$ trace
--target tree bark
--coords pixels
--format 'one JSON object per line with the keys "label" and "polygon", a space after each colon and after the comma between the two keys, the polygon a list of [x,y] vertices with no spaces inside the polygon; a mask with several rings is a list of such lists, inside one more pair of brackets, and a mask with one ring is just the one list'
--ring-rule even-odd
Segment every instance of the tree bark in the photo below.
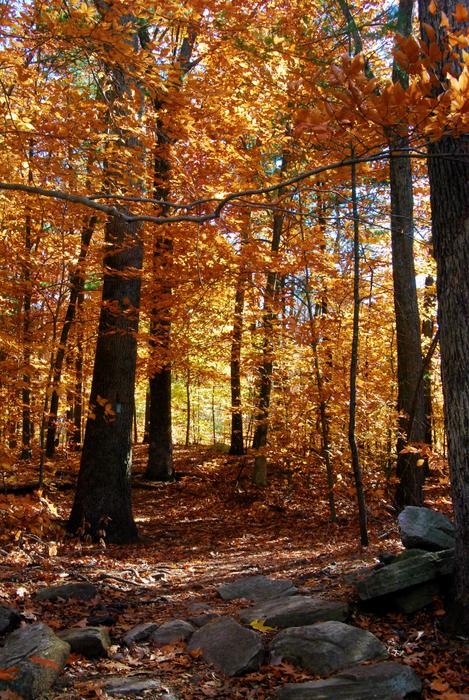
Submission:
{"label": "tree bark", "polygon": [[137,529],[133,519],[130,488],[132,428],[137,347],[136,338],[140,300],[140,271],[142,266],[143,248],[139,235],[140,225],[126,221],[117,213],[106,225],[106,241],[109,247],[104,260],[105,271],[95,360],[90,399],[90,413],[87,421],[77,489],[67,528],[72,532],[90,536],[94,540],[102,538],[110,542],[127,543],[137,539]]}
{"label": "tree bark", "polygon": [[52,379],[52,390],[48,415],[46,443],[46,456],[51,459],[55,452],[56,431],[60,396],[59,391],[64,360],[67,348],[70,331],[74,322],[79,297],[83,290],[84,280],[84,274],[83,267],[89,247],[92,235],[98,218],[93,216],[83,230],[81,237],[81,248],[76,268],[71,276],[70,283],[70,296],[59,341],[59,345],[53,362]]}
{"label": "tree bark", "polygon": [[[448,442],[448,458],[450,469],[456,537],[455,594],[450,606],[450,612],[447,623],[451,630],[464,635],[469,634],[469,357],[469,138],[466,133],[458,137],[447,134],[429,145],[428,169],[431,195],[433,248],[437,266],[438,321],[440,333],[441,367],[444,398],[445,423]],[[455,20],[456,0],[440,0],[437,11],[433,16],[429,10],[427,0],[419,0],[420,24],[427,23],[433,27],[444,54],[441,62],[435,66],[435,93],[441,92],[445,84],[444,64],[449,62],[453,75],[459,75],[461,67],[445,46],[445,30],[441,25],[440,11],[444,11],[450,23],[451,31],[468,31],[469,21],[457,26]],[[463,0],[462,5],[469,11],[469,0]],[[422,39],[428,40],[425,29],[422,25]]]}

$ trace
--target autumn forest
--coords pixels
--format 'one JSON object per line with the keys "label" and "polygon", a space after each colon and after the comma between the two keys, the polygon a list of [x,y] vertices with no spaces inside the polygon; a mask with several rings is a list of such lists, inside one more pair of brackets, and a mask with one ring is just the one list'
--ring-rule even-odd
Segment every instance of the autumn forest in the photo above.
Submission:
{"label": "autumn forest", "polygon": [[[183,486],[199,473],[207,498],[236,498],[229,511],[255,502],[281,520],[289,508],[304,508],[305,521],[317,515],[337,540],[374,555],[380,531],[395,527],[396,517],[406,506],[428,506],[449,516],[455,526],[454,594],[443,604],[447,634],[469,634],[469,127],[469,1],[448,0],[245,0],[126,0],[2,0],[0,7],[0,400],[0,545],[5,556],[55,540],[68,547],[132,549],[155,536],[142,515],[134,480],[148,490],[145,508],[176,511],[185,498]],[[448,687],[430,693],[424,697],[463,698]]]}

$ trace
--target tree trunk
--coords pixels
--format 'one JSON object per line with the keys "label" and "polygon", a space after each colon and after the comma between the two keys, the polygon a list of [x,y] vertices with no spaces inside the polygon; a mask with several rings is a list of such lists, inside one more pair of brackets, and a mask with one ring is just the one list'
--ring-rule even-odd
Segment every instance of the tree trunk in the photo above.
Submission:
{"label": "tree trunk", "polygon": [[68,343],[69,333],[75,319],[79,295],[83,291],[84,279],[83,267],[93,232],[98,218],[93,216],[83,230],[81,238],[81,248],[76,268],[70,279],[70,296],[60,337],[59,344],[53,363],[52,382],[52,390],[47,423],[46,456],[51,459],[55,452],[56,433],[59,403],[59,390],[64,360]]}
{"label": "tree trunk", "polygon": [[[25,259],[23,273],[24,294],[23,303],[23,355],[22,398],[22,448],[20,457],[22,460],[31,458],[31,443],[32,433],[31,410],[31,305],[32,298],[31,289],[31,260],[32,240],[31,215],[28,211],[25,218]],[[33,180],[31,166],[31,162],[33,155],[33,151],[32,144],[30,144],[29,153],[30,165],[28,175],[28,183],[32,184]]]}
{"label": "tree trunk", "polygon": [[352,164],[352,196],[354,232],[353,245],[354,274],[353,291],[353,331],[350,367],[350,391],[348,436],[351,453],[353,471],[357,496],[360,533],[360,541],[363,546],[368,546],[367,518],[366,507],[361,468],[356,438],[356,386],[358,363],[359,342],[360,284],[360,259],[359,236],[359,220],[357,198],[356,165]]}
{"label": "tree trunk", "polygon": [[67,528],[72,532],[90,536],[95,540],[101,538],[118,543],[133,542],[137,537],[137,529],[133,519],[130,488],[132,426],[137,347],[136,338],[140,300],[140,271],[142,266],[143,248],[139,235],[140,225],[126,221],[117,213],[106,225],[106,241],[109,246],[104,261],[105,272],[95,360],[90,399],[90,412],[87,422],[77,489]]}
{"label": "tree trunk", "polygon": [[[398,390],[397,400],[398,418],[397,461],[396,474],[399,480],[395,495],[395,504],[399,511],[407,505],[420,506],[423,502],[423,485],[425,477],[425,466],[417,466],[422,464],[420,454],[402,452],[408,443],[424,443],[427,431],[426,426],[424,387],[417,384],[422,368],[422,355],[419,312],[416,287],[413,246],[413,191],[411,163],[409,157],[390,157],[391,230],[394,300],[396,327]],[[412,32],[412,17],[414,0],[400,0],[398,12],[398,33],[407,38]],[[409,147],[408,134],[402,135],[391,134],[390,147],[392,151],[406,151]],[[393,66],[393,82],[399,81],[404,88],[408,88],[408,77],[399,67],[395,59]]]}
{"label": "tree trunk", "polygon": [[[469,635],[469,451],[468,446],[469,424],[469,173],[469,136],[465,133],[458,138],[448,135],[429,145],[428,167],[431,197],[433,248],[437,266],[438,321],[440,332],[441,365],[444,400],[445,420],[456,532],[455,594],[451,606],[448,624],[451,629],[463,635]],[[432,25],[445,55],[435,69],[436,85],[445,85],[443,66],[448,60],[453,74],[457,76],[461,70],[453,55],[448,57],[444,43],[446,30],[441,26],[441,16],[438,10],[433,16],[429,10],[427,0],[419,0],[420,23]],[[452,31],[467,31],[469,22],[455,24],[456,0],[440,0],[437,7],[447,15]],[[469,0],[464,0],[461,4],[469,11]],[[427,35],[422,25],[422,38],[427,42]],[[444,88],[436,87],[435,93]]]}
{"label": "tree trunk", "polygon": [[[272,377],[274,349],[273,335],[276,316],[274,309],[278,282],[278,273],[274,271],[268,271],[264,296],[263,331],[263,360],[259,372],[259,389],[257,407],[256,425],[253,438],[253,449],[258,452],[263,450],[267,444]],[[255,456],[252,478],[253,484],[265,486],[267,482],[267,460],[265,454],[261,453]],[[283,228],[284,216],[282,212],[275,211],[273,217],[273,223],[271,251],[274,255],[279,251]],[[286,165],[286,158],[283,154],[280,172],[281,176],[285,173]],[[283,190],[279,190],[280,195]]]}
{"label": "tree trunk", "polygon": [[231,392],[231,441],[229,455],[244,455],[243,417],[241,406],[241,353],[243,329],[243,320],[246,286],[248,277],[244,267],[243,248],[249,239],[249,230],[250,220],[248,219],[241,233],[240,268],[239,268],[235,298],[234,314],[231,347],[230,378]]}

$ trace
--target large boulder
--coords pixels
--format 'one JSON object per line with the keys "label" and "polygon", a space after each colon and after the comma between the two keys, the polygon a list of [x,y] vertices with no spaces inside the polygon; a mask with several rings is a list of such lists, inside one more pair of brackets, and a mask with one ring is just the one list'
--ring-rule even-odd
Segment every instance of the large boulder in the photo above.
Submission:
{"label": "large boulder", "polygon": [[422,686],[420,680],[413,670],[408,666],[392,662],[384,662],[373,665],[356,667],[345,671],[333,678],[297,684],[288,684],[279,689],[274,696],[276,700],[400,700],[406,698],[419,698]]}
{"label": "large boulder", "polygon": [[72,628],[59,632],[57,636],[69,644],[72,652],[79,654],[87,658],[95,658],[106,657],[111,643],[110,637],[106,628],[102,627],[90,627],[80,628]]}
{"label": "large boulder", "polygon": [[454,526],[446,516],[427,507],[406,506],[398,517],[401,538],[402,542],[406,548],[418,548],[431,551],[436,551],[453,548],[455,543],[455,535]]}
{"label": "large boulder", "polygon": [[221,585],[217,587],[217,591],[224,600],[228,601],[239,598],[243,598],[257,602],[281,596],[295,595],[298,591],[292,581],[280,579],[271,579],[262,575],[244,577]]}
{"label": "large boulder", "polygon": [[10,690],[25,700],[33,700],[51,688],[64,666],[70,651],[69,644],[58,638],[48,626],[42,623],[36,623],[21,628],[15,631],[7,637],[4,647],[0,651],[0,667],[3,672],[0,681],[0,691]]}
{"label": "large boulder", "polygon": [[454,568],[454,550],[446,550],[439,552],[426,552],[416,553],[412,556],[398,559],[389,565],[373,571],[362,580],[357,583],[357,588],[360,599],[365,601],[407,589],[418,584],[433,580],[439,577],[451,574]]}
{"label": "large boulder", "polygon": [[286,597],[271,599],[253,607],[241,610],[239,614],[242,622],[249,624],[256,620],[263,622],[266,626],[277,628],[284,628],[308,625],[329,620],[335,620],[342,621],[346,619],[348,612],[348,607],[345,602],[309,596],[294,595]]}
{"label": "large boulder", "polygon": [[258,670],[264,658],[264,649],[260,635],[239,625],[235,620],[229,617],[221,617],[205,625],[193,634],[188,646],[188,652],[200,650],[204,659],[229,676],[241,675],[246,672]]}
{"label": "large boulder", "polygon": [[97,588],[93,584],[77,582],[43,588],[36,592],[33,597],[37,600],[42,601],[50,601],[54,602],[60,599],[67,600],[74,598],[81,600],[90,600],[97,596]]}
{"label": "large boulder", "polygon": [[315,675],[328,675],[337,671],[368,660],[382,659],[387,656],[386,647],[370,632],[336,621],[331,621],[307,626],[285,629],[274,638],[270,646],[271,663],[277,663],[285,660],[293,663],[305,669]]}

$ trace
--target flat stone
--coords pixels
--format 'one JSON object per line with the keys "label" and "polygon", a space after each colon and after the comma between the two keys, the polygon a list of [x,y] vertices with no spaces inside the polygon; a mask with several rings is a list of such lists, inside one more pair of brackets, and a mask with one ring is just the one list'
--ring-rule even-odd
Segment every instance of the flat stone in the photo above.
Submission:
{"label": "flat stone", "polygon": [[103,688],[108,695],[112,696],[125,697],[143,694],[145,698],[145,691],[152,691],[150,697],[154,700],[179,700],[179,695],[171,689],[162,685],[160,681],[143,676],[134,676],[130,678],[118,677],[111,677],[105,681]]}
{"label": "flat stone", "polygon": [[67,600],[71,598],[74,598],[82,600],[90,600],[97,596],[97,588],[93,584],[87,583],[79,583],[70,583],[51,587],[43,588],[36,592],[33,596],[36,600],[43,601],[50,601],[54,602],[60,599]]}
{"label": "flat stone", "polygon": [[348,607],[345,602],[309,596],[294,595],[286,597],[269,600],[251,608],[243,609],[239,613],[241,621],[248,624],[255,620],[260,620],[267,626],[279,628],[286,628],[313,624],[330,620],[344,621],[348,613]]}
{"label": "flat stone", "polygon": [[228,601],[239,598],[243,598],[251,600],[255,602],[261,601],[276,597],[293,595],[299,592],[292,581],[280,579],[273,579],[260,575],[241,578],[228,583],[223,584],[217,587],[217,591],[224,600]]}
{"label": "flat stone", "polygon": [[187,641],[191,637],[195,630],[195,628],[188,622],[184,620],[176,619],[167,622],[161,625],[151,633],[149,638],[152,643],[157,646],[160,647],[182,641]]}
{"label": "flat stone", "polygon": [[455,533],[454,526],[446,516],[429,508],[412,506],[406,506],[398,517],[401,539],[406,548],[413,548],[415,547],[426,550],[435,551],[453,548],[455,543]]}
{"label": "flat stone", "polygon": [[336,621],[330,621],[311,625],[285,629],[272,640],[270,647],[270,653],[271,663],[278,663],[283,660],[291,662],[316,675],[328,675],[337,671],[367,660],[382,659],[387,656],[387,649],[374,635],[367,631]]}
{"label": "flat stone", "polygon": [[435,579],[439,576],[451,574],[454,568],[454,550],[447,550],[439,552],[426,552],[414,555],[408,558],[399,559],[391,564],[380,569],[372,571],[367,577],[357,583],[357,589],[360,599],[365,601],[409,588],[418,584]]}
{"label": "flat stone", "polygon": [[12,670],[10,679],[4,677],[0,679],[0,691],[9,690],[19,695],[25,700],[33,700],[50,689],[64,667],[70,651],[69,644],[58,638],[48,626],[42,623],[35,623],[16,630],[7,637],[4,646],[0,651],[0,668],[4,671]]}
{"label": "flat stone", "polygon": [[264,658],[264,650],[262,641],[259,634],[240,625],[231,617],[221,617],[205,625],[194,633],[188,645],[188,652],[200,649],[204,659],[215,666],[222,672],[229,676],[241,675],[246,672],[258,670]]}
{"label": "flat stone", "polygon": [[70,645],[72,652],[79,654],[87,658],[95,658],[106,657],[111,643],[108,631],[103,627],[90,627],[80,628],[71,628],[60,632],[56,635],[61,639],[65,641]]}
{"label": "flat stone", "polygon": [[152,633],[156,631],[160,625],[156,623],[141,623],[130,630],[125,634],[123,638],[123,642],[128,646],[142,642],[144,642],[148,640],[152,634]]}
{"label": "flat stone", "polygon": [[21,621],[20,613],[16,610],[8,606],[0,605],[0,636],[7,633],[18,627]]}
{"label": "flat stone", "polygon": [[422,686],[420,679],[409,666],[392,662],[384,662],[376,664],[352,668],[345,671],[332,678],[297,684],[288,684],[279,689],[274,696],[275,700],[399,700],[412,697],[420,697]]}

